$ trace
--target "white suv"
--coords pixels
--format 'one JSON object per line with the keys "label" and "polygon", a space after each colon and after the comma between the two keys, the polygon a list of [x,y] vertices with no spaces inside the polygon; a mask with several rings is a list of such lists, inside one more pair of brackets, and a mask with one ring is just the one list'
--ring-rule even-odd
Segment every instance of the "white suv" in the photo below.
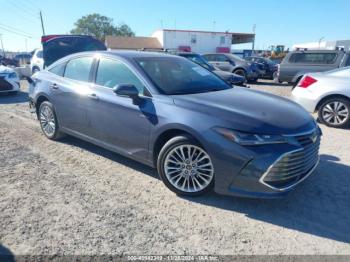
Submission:
{"label": "white suv", "polygon": [[33,74],[39,71],[43,70],[44,61],[43,58],[43,51],[44,50],[40,49],[35,50],[35,51],[31,60],[30,66],[32,74]]}

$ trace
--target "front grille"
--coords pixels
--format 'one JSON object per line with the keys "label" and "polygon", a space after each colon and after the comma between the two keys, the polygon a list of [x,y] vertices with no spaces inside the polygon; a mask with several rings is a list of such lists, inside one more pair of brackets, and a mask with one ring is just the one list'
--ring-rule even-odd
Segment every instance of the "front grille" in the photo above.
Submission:
{"label": "front grille", "polygon": [[9,91],[13,89],[12,85],[4,79],[5,78],[0,76],[0,91]]}
{"label": "front grille", "polygon": [[281,189],[289,187],[299,182],[312,171],[317,164],[318,160],[318,155],[320,144],[320,134],[316,131],[309,134],[300,136],[295,136],[294,138],[301,147],[300,149],[291,152],[284,155],[269,169],[267,173],[263,178],[263,182],[268,185],[274,188]]}

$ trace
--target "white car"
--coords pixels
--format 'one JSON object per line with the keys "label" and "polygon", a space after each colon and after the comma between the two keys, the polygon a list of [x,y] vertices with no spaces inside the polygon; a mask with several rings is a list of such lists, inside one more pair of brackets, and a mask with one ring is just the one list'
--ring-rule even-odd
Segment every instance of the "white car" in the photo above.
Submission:
{"label": "white car", "polygon": [[304,107],[308,111],[312,113],[318,112],[319,120],[327,126],[339,128],[344,128],[350,124],[350,67],[343,68],[321,73],[307,74],[301,79],[295,88],[292,93],[292,99]]}
{"label": "white car", "polygon": [[39,71],[43,70],[44,63],[43,56],[43,50],[41,49],[36,49],[34,53],[31,60],[30,66],[32,74],[33,74]]}
{"label": "white car", "polygon": [[16,73],[14,69],[1,65],[0,66],[0,93],[15,93],[19,91],[20,89],[20,80],[17,73]]}

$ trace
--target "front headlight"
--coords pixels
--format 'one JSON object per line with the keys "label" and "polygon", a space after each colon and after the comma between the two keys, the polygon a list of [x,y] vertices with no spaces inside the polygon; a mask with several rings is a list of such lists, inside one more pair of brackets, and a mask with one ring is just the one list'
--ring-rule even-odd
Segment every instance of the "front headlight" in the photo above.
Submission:
{"label": "front headlight", "polygon": [[213,129],[215,131],[227,139],[231,141],[233,141],[241,145],[252,146],[250,145],[255,145],[274,144],[287,143],[287,141],[285,137],[278,135],[270,135],[254,134],[241,132],[229,129],[218,127],[217,127]]}

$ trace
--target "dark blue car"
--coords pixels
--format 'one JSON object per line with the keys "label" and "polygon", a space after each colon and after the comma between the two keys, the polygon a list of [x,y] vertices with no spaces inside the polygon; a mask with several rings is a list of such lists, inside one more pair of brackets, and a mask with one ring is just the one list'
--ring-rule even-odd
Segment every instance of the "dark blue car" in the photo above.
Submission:
{"label": "dark blue car", "polygon": [[116,152],[157,169],[160,176],[168,188],[178,194],[193,196],[202,194],[212,189],[221,194],[261,197],[274,197],[284,195],[311,174],[317,165],[320,140],[320,130],[311,116],[298,105],[286,99],[265,93],[231,86],[214,74],[202,67],[182,57],[150,52],[123,51],[119,52],[88,52],[71,55],[57,61],[43,71],[36,73],[30,86],[30,106],[37,115],[43,132],[49,139],[57,140],[65,134],[71,135]]}

